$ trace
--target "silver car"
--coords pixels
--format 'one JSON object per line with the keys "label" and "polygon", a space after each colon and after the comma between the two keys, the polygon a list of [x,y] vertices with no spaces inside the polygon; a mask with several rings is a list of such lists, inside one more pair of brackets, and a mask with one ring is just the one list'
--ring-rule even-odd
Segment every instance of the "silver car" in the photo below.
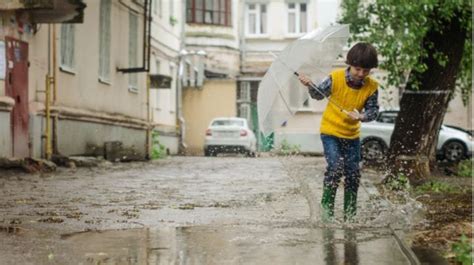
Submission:
{"label": "silver car", "polygon": [[249,156],[255,156],[256,150],[256,138],[253,132],[249,127],[246,119],[242,118],[234,118],[220,117],[212,120],[206,132],[204,147],[204,152],[205,156],[215,156],[219,153],[244,153]]}
{"label": "silver car", "polygon": [[[375,121],[361,124],[361,154],[363,159],[369,161],[375,161],[384,157],[388,149],[392,133],[394,129],[396,118],[398,114],[398,110],[390,110],[388,111],[381,111]],[[451,162],[455,162],[472,155],[473,145],[472,137],[470,133],[464,130],[450,126],[442,125],[440,130],[436,149],[438,157],[443,158]]]}

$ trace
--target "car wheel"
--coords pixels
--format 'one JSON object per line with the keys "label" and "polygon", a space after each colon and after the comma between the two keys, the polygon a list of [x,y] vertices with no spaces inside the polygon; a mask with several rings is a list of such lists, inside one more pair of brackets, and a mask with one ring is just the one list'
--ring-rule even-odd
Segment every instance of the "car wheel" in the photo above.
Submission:
{"label": "car wheel", "polygon": [[246,151],[246,156],[249,157],[256,157],[256,153],[252,151],[248,151],[247,153]]}
{"label": "car wheel", "polygon": [[207,148],[209,149],[205,149],[204,152],[204,154],[206,157],[215,156],[217,155],[217,153],[215,149]]}
{"label": "car wheel", "polygon": [[363,142],[361,148],[362,158],[367,161],[375,161],[379,160],[383,158],[385,154],[385,144],[380,141],[381,140],[374,139],[370,139]]}
{"label": "car wheel", "polygon": [[450,141],[445,144],[444,145],[442,149],[443,151],[443,155],[445,159],[451,162],[457,162],[464,158],[466,153],[466,148],[463,143],[462,143],[458,141]]}
{"label": "car wheel", "polygon": [[204,151],[204,155],[207,157],[211,155],[211,153],[209,149],[205,149]]}

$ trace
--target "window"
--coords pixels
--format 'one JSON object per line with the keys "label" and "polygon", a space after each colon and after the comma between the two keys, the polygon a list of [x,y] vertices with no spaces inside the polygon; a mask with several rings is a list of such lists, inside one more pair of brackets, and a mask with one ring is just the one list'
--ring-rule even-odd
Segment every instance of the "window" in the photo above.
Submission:
{"label": "window", "polygon": [[153,13],[156,14],[158,13],[158,4],[156,0],[152,2],[152,6],[153,4],[152,9]]}
{"label": "window", "polygon": [[266,5],[264,4],[247,4],[246,14],[247,34],[252,35],[258,35],[267,33],[267,18]]}
{"label": "window", "polygon": [[61,38],[60,49],[61,55],[60,62],[61,68],[65,69],[66,70],[70,70],[74,69],[74,57],[75,49],[74,51],[75,33],[75,28],[74,24],[62,24],[61,27]]}
{"label": "window", "polygon": [[186,19],[187,23],[194,23],[207,24],[228,26],[232,26],[232,15],[231,17],[232,1],[230,0],[187,0],[186,11]]}
{"label": "window", "polygon": [[174,20],[174,1],[170,1],[169,4],[169,10],[170,22],[172,17]]}
{"label": "window", "polygon": [[111,0],[101,0],[100,7],[100,15],[99,28],[100,26],[99,37],[99,79],[103,81],[110,81],[110,50],[111,28],[110,30],[111,22]]}
{"label": "window", "polygon": [[244,125],[244,121],[240,120],[232,119],[225,119],[221,120],[215,120],[213,121],[211,126],[236,126],[243,127]]}
{"label": "window", "polygon": [[246,120],[250,120],[250,115],[251,113],[250,108],[250,104],[246,103],[241,103],[238,110],[238,117],[248,119]]}
{"label": "window", "polygon": [[307,32],[307,4],[305,3],[288,3],[288,27],[287,29],[288,33],[303,33]]}
{"label": "window", "polygon": [[240,83],[240,88],[239,86],[237,98],[238,102],[249,102],[251,101],[250,92],[251,89],[250,82],[248,82],[244,81]]}
{"label": "window", "polygon": [[[131,12],[129,14],[129,67],[133,68],[138,66],[138,17],[135,13]],[[138,73],[129,73],[129,89],[135,92],[137,91],[138,83]]]}
{"label": "window", "polygon": [[157,3],[158,1],[158,13],[160,18],[162,17],[163,13],[163,4],[162,0],[156,0]]}
{"label": "window", "polygon": [[378,118],[377,116],[377,120],[378,122],[387,123],[392,123],[392,124],[396,122],[396,117],[397,119],[398,112],[390,111],[382,111],[381,113],[380,111]]}

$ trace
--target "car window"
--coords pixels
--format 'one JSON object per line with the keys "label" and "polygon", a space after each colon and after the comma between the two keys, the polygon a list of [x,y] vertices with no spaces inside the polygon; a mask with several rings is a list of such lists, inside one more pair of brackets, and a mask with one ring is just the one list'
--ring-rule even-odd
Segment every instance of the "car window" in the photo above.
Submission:
{"label": "car window", "polygon": [[214,122],[213,120],[212,126],[240,126],[240,127],[244,126],[244,122],[241,120],[215,120]]}
{"label": "car window", "polygon": [[378,122],[387,123],[395,123],[397,116],[398,113],[394,112],[381,112],[378,117],[377,120]]}

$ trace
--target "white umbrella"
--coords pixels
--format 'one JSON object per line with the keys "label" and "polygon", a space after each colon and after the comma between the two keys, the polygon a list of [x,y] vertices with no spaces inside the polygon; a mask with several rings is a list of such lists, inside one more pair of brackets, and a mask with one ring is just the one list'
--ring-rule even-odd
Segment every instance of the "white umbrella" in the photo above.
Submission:
{"label": "white umbrella", "polygon": [[[258,117],[261,131],[266,136],[276,129],[284,125],[287,121],[298,109],[302,107],[304,101],[308,99],[308,95],[307,88],[300,83],[295,73],[302,73],[310,77],[316,84],[327,77],[337,56],[341,54],[343,48],[347,43],[349,36],[349,29],[348,25],[332,25],[325,28],[315,30],[294,41],[281,52],[278,57],[272,64],[259,85],[257,101],[258,109]],[[330,103],[335,104],[331,100]]]}

